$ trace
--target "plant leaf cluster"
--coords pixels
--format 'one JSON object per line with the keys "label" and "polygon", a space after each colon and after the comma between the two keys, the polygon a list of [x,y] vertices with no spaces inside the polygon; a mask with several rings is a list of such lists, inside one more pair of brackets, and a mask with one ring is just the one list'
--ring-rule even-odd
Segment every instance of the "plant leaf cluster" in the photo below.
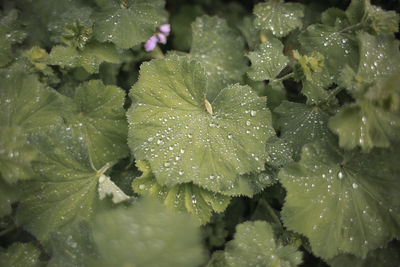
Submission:
{"label": "plant leaf cluster", "polygon": [[[400,197],[400,56],[398,35],[399,15],[390,4],[373,5],[369,0],[352,0],[348,6],[338,2],[268,0],[251,5],[248,1],[193,1],[185,3],[175,0],[65,0],[53,1],[5,0],[0,10],[0,266],[307,266],[326,264],[330,266],[395,266],[399,265]],[[143,45],[151,38],[159,38],[160,26],[172,27],[167,43],[160,39],[154,50],[146,51]]]}

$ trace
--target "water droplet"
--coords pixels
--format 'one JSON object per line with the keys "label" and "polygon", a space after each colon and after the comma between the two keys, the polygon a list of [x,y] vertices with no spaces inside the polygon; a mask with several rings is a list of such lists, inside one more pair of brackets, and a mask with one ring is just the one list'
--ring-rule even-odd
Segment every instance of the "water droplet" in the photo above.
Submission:
{"label": "water droplet", "polygon": [[343,172],[339,171],[338,176],[339,179],[342,179],[344,176]]}
{"label": "water droplet", "polygon": [[232,138],[232,134],[228,134],[227,138],[228,136],[228,139],[230,139]]}
{"label": "water droplet", "polygon": [[353,182],[352,186],[355,190],[356,189],[358,188],[358,184],[354,183]]}

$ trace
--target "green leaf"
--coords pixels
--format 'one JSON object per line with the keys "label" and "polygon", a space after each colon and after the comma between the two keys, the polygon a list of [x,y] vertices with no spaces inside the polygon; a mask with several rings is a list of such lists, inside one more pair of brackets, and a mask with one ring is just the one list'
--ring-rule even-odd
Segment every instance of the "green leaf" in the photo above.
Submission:
{"label": "green leaf", "polygon": [[254,24],[257,29],[266,31],[267,30],[272,32],[272,34],[278,37],[283,37],[289,34],[294,29],[302,27],[302,18],[304,15],[304,6],[299,3],[286,3],[282,0],[270,0],[264,3],[260,3],[255,6],[253,11],[256,16]]}
{"label": "green leaf", "polygon": [[397,33],[399,31],[399,27],[398,27],[400,20],[400,16],[395,12],[397,11],[385,11],[380,7],[372,5],[368,5],[368,14],[369,16],[367,20],[370,20],[370,27],[372,31],[373,32],[377,34],[393,33]]}
{"label": "green leaf", "polygon": [[0,81],[2,85],[2,89],[0,92],[0,113],[6,115],[0,117],[0,125],[5,126],[20,126],[24,132],[29,132],[42,131],[50,125],[56,124],[61,121],[60,115],[63,115],[64,109],[68,112],[65,106],[65,98],[61,95],[40,83],[36,76],[17,71],[11,70],[5,70],[0,72]]}
{"label": "green leaf", "polygon": [[285,68],[289,61],[287,57],[283,53],[283,44],[277,39],[273,37],[269,37],[266,42],[262,43],[254,52],[250,52],[248,56],[250,60],[252,65],[250,69],[247,73],[251,79],[258,81],[269,80],[276,78],[281,71]]}
{"label": "green leaf", "polygon": [[389,244],[389,246],[384,248],[380,248],[375,250],[370,251],[364,259],[358,258],[352,255],[348,254],[343,254],[335,257],[328,262],[330,266],[334,267],[351,266],[357,267],[380,266],[385,267],[398,266],[400,263],[400,249],[398,244]]}
{"label": "green leaf", "polygon": [[87,8],[88,1],[80,0],[60,0],[56,1],[38,0],[33,1],[27,0],[15,0],[16,5],[21,13],[19,19],[24,26],[24,30],[28,33],[26,42],[30,45],[36,45],[44,47],[49,47],[60,41],[60,35],[67,23],[73,23],[75,19],[83,22],[90,19],[88,16],[88,6]]}
{"label": "green leaf", "polygon": [[192,36],[191,25],[199,15],[200,17],[206,13],[200,5],[182,5],[177,12],[177,13],[172,15],[170,20],[172,37],[172,42],[174,49],[185,51],[187,51],[190,49],[192,41]]}
{"label": "green leaf", "polygon": [[129,153],[129,148],[126,141],[128,132],[125,111],[123,107],[125,99],[125,92],[117,86],[104,86],[102,82],[98,80],[92,80],[82,84],[75,91],[74,99],[76,110],[75,114],[67,123],[81,136],[88,142],[89,153],[94,166],[99,169],[107,163],[126,157]]}
{"label": "green leaf", "polygon": [[386,78],[394,73],[399,71],[400,67],[400,60],[399,41],[395,39],[395,37],[391,35],[386,35],[374,36],[364,32],[360,32],[357,34],[357,38],[360,48],[360,61],[357,74],[361,78],[363,82],[370,83],[379,78]]}
{"label": "green leaf", "polygon": [[351,149],[357,146],[361,146],[364,151],[367,151],[374,147],[389,147],[391,143],[390,141],[397,139],[400,128],[400,115],[386,110],[384,108],[377,106],[366,100],[361,100],[356,103],[343,106],[335,116],[330,119],[329,124],[330,129],[339,136],[339,146],[346,149]]}
{"label": "green leaf", "polygon": [[212,254],[211,258],[207,264],[206,266],[209,267],[226,267],[227,265],[224,254],[224,251],[218,250]]}
{"label": "green leaf", "polygon": [[272,185],[277,182],[276,176],[276,172],[270,166],[266,165],[265,167],[265,171],[257,172],[246,174],[240,175],[237,182],[238,186],[231,189],[227,191],[221,193],[231,196],[244,196],[253,197],[254,195],[259,193],[267,187]]}
{"label": "green leaf", "polygon": [[332,77],[330,78],[331,82],[335,82],[340,77],[340,71],[346,64],[353,68],[357,66],[359,58],[357,43],[346,35],[340,32],[337,28],[320,24],[316,24],[310,26],[298,36],[301,44],[301,52],[304,54],[311,54],[314,52],[318,52],[322,54],[324,58],[324,66]]}
{"label": "green leaf", "polygon": [[95,266],[186,266],[200,266],[203,261],[203,253],[198,229],[190,221],[190,219],[182,214],[177,214],[169,212],[161,205],[153,200],[145,199],[135,204],[133,207],[116,209],[100,214],[96,217],[95,226],[93,230],[95,243],[99,253],[99,256]]}
{"label": "green leaf", "polygon": [[111,42],[115,44],[119,47],[127,49],[146,41],[157,31],[155,29],[167,21],[167,13],[164,9],[165,2],[162,0],[154,0],[150,1],[142,0],[129,0],[122,2],[118,0],[111,0],[99,13],[95,15],[95,20],[94,33],[96,38],[101,42]]}
{"label": "green leaf", "polygon": [[35,267],[42,266],[39,260],[40,252],[37,248],[30,243],[14,243],[9,247],[8,247],[7,251],[1,252],[0,250],[0,266],[25,267]]}
{"label": "green leaf", "polygon": [[241,33],[243,35],[250,50],[254,50],[256,47],[260,42],[260,35],[259,30],[257,30],[253,24],[254,19],[253,16],[245,16],[240,20],[236,22],[237,24],[236,26]]}
{"label": "green leaf", "polygon": [[26,36],[25,32],[21,30],[20,22],[17,20],[18,16],[18,12],[15,8],[7,12],[7,14],[3,14],[3,12],[0,12],[1,19],[0,20],[0,67],[3,67],[13,60],[14,57],[12,49],[12,45],[16,43],[20,43],[24,40]]}
{"label": "green leaf", "polygon": [[[350,253],[364,258],[368,251],[384,245],[398,234],[400,202],[399,194],[400,186],[398,182],[399,165],[395,163],[398,159],[398,153],[396,148],[389,150],[376,149],[367,154],[358,151],[344,152],[335,145],[325,142],[319,142],[307,145],[303,148],[300,162],[291,164],[280,171],[279,178],[287,192],[286,200],[282,212],[282,216],[285,226],[289,229],[305,235],[310,241],[313,253],[325,259],[329,259],[341,253]],[[377,161],[381,167],[376,168]]]}
{"label": "green leaf", "polygon": [[329,8],[323,12],[321,16],[321,20],[322,24],[328,25],[334,27],[343,28],[347,26],[348,26],[348,22],[346,14],[346,12],[338,8],[332,7],[333,8]]}
{"label": "green leaf", "polygon": [[22,226],[36,236],[39,240],[43,241],[48,239],[49,233],[69,223],[76,217],[86,218],[90,218],[93,212],[94,205],[98,197],[96,192],[98,180],[104,170],[98,171],[94,170],[91,166],[86,140],[80,136],[75,134],[70,127],[63,128],[56,126],[46,133],[42,133],[32,134],[29,138],[30,143],[35,145],[40,154],[36,161],[32,163],[35,170],[40,177],[27,181],[22,188],[24,197],[18,207],[17,214],[17,224]]}
{"label": "green leaf", "polygon": [[33,146],[27,143],[26,139],[20,128],[16,127],[5,127],[3,126],[0,130],[0,172],[3,179],[9,184],[14,183],[19,180],[23,180],[30,179],[34,175],[31,166],[31,162],[36,156],[36,152]]}
{"label": "green leaf", "polygon": [[298,161],[303,145],[307,144],[319,139],[330,139],[333,135],[329,130],[327,126],[329,117],[329,113],[316,106],[308,106],[304,104],[291,102],[287,101],[283,101],[281,105],[274,110],[279,116],[277,124],[281,132],[280,138],[286,141],[293,153],[293,159]]}
{"label": "green leaf", "polygon": [[228,26],[225,20],[217,17],[202,16],[196,19],[192,26],[192,45],[190,51],[190,56],[200,62],[205,67],[208,83],[207,97],[211,102],[225,86],[242,81],[242,77],[247,69],[247,61],[244,55],[244,51],[245,47],[243,38],[235,31]]}
{"label": "green leaf", "polygon": [[350,23],[350,24],[354,25],[362,21],[365,15],[368,0],[352,0],[350,4],[347,8],[345,12],[347,16]]}
{"label": "green leaf", "polygon": [[35,158],[35,151],[33,147],[27,143],[25,137],[26,133],[43,131],[51,126],[60,122],[62,113],[67,112],[66,102],[64,97],[39,82],[36,76],[25,74],[27,73],[8,69],[0,72],[0,82],[1,86],[0,95],[0,123],[1,127],[0,134],[0,159],[1,163],[0,172],[6,182],[13,183],[19,180],[30,179],[33,175],[30,165],[31,160]]}
{"label": "green leaf", "polygon": [[227,243],[224,254],[226,266],[267,266],[298,266],[302,261],[302,253],[292,246],[283,246],[275,240],[272,228],[269,224],[264,221],[255,221],[253,222],[247,222],[240,224],[236,227],[236,232],[233,240]]}
{"label": "green leaf", "polygon": [[50,23],[49,22],[48,28],[51,35],[50,40],[57,44],[64,43],[69,46],[80,49],[84,48],[86,44],[92,40],[93,32],[93,20],[91,16],[94,10],[90,7],[85,6],[80,3],[75,3],[77,2],[71,4],[60,13],[57,19]]}
{"label": "green leaf", "polygon": [[312,76],[312,81],[308,81],[306,80],[302,82],[303,87],[302,88],[301,93],[307,97],[307,105],[317,105],[325,103],[328,98],[329,95],[327,90],[325,89],[330,86],[329,85],[330,81],[329,75],[325,72],[321,73],[314,73]]}
{"label": "green leaf", "polygon": [[267,164],[275,168],[280,168],[293,161],[292,157],[293,153],[293,148],[289,145],[285,139],[282,139],[275,136],[273,136],[268,140],[267,145]]}
{"label": "green leaf", "polygon": [[102,62],[119,63],[120,61],[120,55],[118,51],[114,45],[105,43],[91,43],[86,46],[82,51],[77,49],[73,47],[61,46],[54,46],[50,52],[49,63],[51,65],[57,65],[63,68],[70,68],[83,67],[87,72],[92,73],[99,73],[99,67]]}
{"label": "green leaf", "polygon": [[302,80],[302,94],[306,96],[308,105],[319,104],[325,103],[328,96],[328,92],[326,89],[332,84],[331,77],[327,69],[324,68],[325,62],[324,56],[320,53],[315,51],[308,55],[300,55],[298,51],[294,49],[293,54],[294,58],[298,61],[294,69],[295,80]]}
{"label": "green leaf", "polygon": [[158,182],[162,185],[171,186],[176,184],[192,182],[211,191],[221,193],[232,189],[238,186],[238,175],[246,173],[264,170],[265,157],[265,143],[268,137],[273,134],[270,112],[265,108],[265,99],[259,97],[247,86],[234,85],[223,88],[211,105],[206,99],[206,74],[200,64],[185,57],[172,56],[159,60],[153,60],[149,63],[142,64],[140,78],[131,90],[130,95],[135,104],[131,107],[127,114],[130,126],[128,142],[137,160],[148,160]]}
{"label": "green leaf", "polygon": [[400,19],[399,15],[394,11],[385,11],[380,7],[373,5],[371,5],[369,0],[352,0],[349,6],[346,11],[346,14],[351,24],[363,26],[365,29],[374,34],[378,34],[393,33],[398,32],[398,26]]}
{"label": "green leaf", "polygon": [[230,201],[230,197],[209,191],[191,183],[185,183],[169,187],[158,184],[156,179],[148,164],[143,161],[138,161],[136,164],[139,170],[143,172],[142,176],[134,180],[132,184],[133,191],[141,195],[149,195],[155,198],[157,198],[164,202],[167,207],[173,210],[189,212],[193,217],[193,218],[196,223],[201,225],[207,223],[211,218],[213,211],[218,212],[224,212]]}
{"label": "green leaf", "polygon": [[51,233],[49,241],[50,251],[51,258],[46,267],[83,267],[88,266],[86,262],[88,258],[97,256],[94,246],[94,242],[92,234],[92,229],[86,221],[74,221],[67,226],[63,231],[56,231]]}
{"label": "green leaf", "polygon": [[2,218],[2,217],[10,214],[12,210],[11,204],[17,201],[19,197],[16,188],[9,185],[3,181],[0,176],[0,218]]}

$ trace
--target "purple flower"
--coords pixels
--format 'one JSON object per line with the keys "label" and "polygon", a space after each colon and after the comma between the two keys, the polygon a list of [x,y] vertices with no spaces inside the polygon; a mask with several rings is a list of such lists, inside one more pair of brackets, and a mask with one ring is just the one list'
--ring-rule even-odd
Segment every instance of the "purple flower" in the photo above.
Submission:
{"label": "purple flower", "polygon": [[145,43],[144,47],[146,51],[147,52],[152,51],[155,47],[158,41],[158,39],[154,35]]}
{"label": "purple flower", "polygon": [[167,36],[169,35],[170,31],[170,24],[165,24],[161,25],[158,32],[152,36],[150,38],[145,44],[144,47],[146,52],[152,51],[158,43],[166,44],[167,42]]}
{"label": "purple flower", "polygon": [[160,26],[160,29],[161,33],[162,33],[166,36],[168,36],[170,32],[170,24],[164,24]]}
{"label": "purple flower", "polygon": [[166,44],[167,40],[167,36],[162,33],[158,33],[157,36],[159,42],[163,44]]}

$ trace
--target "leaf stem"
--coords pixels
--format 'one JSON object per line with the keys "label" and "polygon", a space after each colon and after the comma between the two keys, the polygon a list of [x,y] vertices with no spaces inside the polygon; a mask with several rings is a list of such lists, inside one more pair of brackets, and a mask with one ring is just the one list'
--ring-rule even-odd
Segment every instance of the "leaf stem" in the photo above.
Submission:
{"label": "leaf stem", "polygon": [[159,47],[160,46],[156,46],[152,52],[151,50],[151,56],[154,58],[159,59],[164,58],[164,54]]}
{"label": "leaf stem", "polygon": [[274,221],[275,222],[280,225],[282,226],[281,222],[279,218],[276,213],[276,212],[270,205],[267,201],[265,201],[267,210],[268,210],[272,217]]}
{"label": "leaf stem", "polygon": [[351,31],[356,30],[360,28],[363,28],[364,27],[364,23],[363,22],[359,22],[359,23],[349,26],[339,31],[339,33],[342,33]]}
{"label": "leaf stem", "polygon": [[0,232],[0,236],[2,236],[16,229],[17,227],[14,225],[10,227],[1,231]]}
{"label": "leaf stem", "polygon": [[287,74],[280,78],[272,79],[269,81],[274,82],[279,82],[293,77],[294,75],[294,73],[292,72],[288,74]]}
{"label": "leaf stem", "polygon": [[334,97],[345,88],[341,87],[338,86],[336,87],[330,91],[330,92],[325,101],[327,103],[329,103],[332,99]]}

